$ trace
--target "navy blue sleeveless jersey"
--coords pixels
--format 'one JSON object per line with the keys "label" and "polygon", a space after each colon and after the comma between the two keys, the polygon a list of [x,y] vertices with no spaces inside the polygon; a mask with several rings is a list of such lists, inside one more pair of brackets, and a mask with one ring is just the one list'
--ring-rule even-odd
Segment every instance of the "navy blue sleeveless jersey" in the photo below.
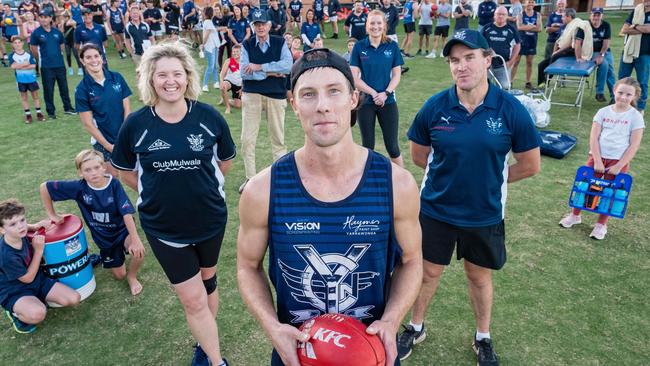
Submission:
{"label": "navy blue sleeveless jersey", "polygon": [[370,150],[362,178],[354,193],[339,202],[322,202],[311,196],[303,185],[298,172],[293,151],[273,164],[272,168],[269,216],[269,276],[277,294],[277,311],[280,322],[298,326],[306,320],[325,313],[339,313],[352,316],[367,324],[382,317],[389,292],[391,274],[401,252],[394,235],[391,170],[390,162],[384,157]]}

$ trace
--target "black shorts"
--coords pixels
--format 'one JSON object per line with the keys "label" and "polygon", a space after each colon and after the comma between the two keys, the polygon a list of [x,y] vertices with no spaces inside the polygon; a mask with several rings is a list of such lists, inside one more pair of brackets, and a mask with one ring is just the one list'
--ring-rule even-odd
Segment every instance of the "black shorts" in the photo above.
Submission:
{"label": "black shorts", "polygon": [[112,247],[108,248],[100,248],[100,256],[102,261],[102,265],[104,269],[116,268],[120,267],[124,264],[126,257],[128,253],[125,246],[125,241],[128,236],[128,232],[127,232],[117,240]]}
{"label": "black shorts", "polygon": [[193,28],[198,22],[199,21],[195,18],[191,18],[187,20],[184,20],[182,24],[182,28],[185,30],[193,29]]}
{"label": "black shorts", "polygon": [[179,284],[191,278],[200,272],[200,268],[208,268],[216,266],[218,259],[225,231],[225,226],[217,235],[210,239],[197,243],[188,245],[180,248],[166,244],[159,239],[151,235],[145,233],[148,241],[154,254],[164,271],[169,280],[173,284]]}
{"label": "black shorts", "polygon": [[448,35],[450,26],[438,26],[435,28],[434,35],[437,36],[441,36],[446,38]]}
{"label": "black shorts", "polygon": [[315,14],[314,17],[314,22],[320,22],[324,20],[324,14]]}
{"label": "black shorts", "polygon": [[436,220],[420,213],[420,221],[422,232],[422,244],[423,258],[431,263],[449,266],[455,247],[458,261],[462,258],[476,265],[486,268],[497,270],[502,268],[506,261],[505,234],[504,222],[489,226],[481,227],[460,227]]}
{"label": "black shorts", "polygon": [[300,14],[296,15],[291,14],[293,15],[291,15],[291,20],[289,21],[301,23],[301,16]]}
{"label": "black shorts", "polygon": [[419,35],[431,35],[432,33],[432,25],[419,25],[418,27],[419,31]]}
{"label": "black shorts", "polygon": [[230,81],[226,80],[230,85],[231,97],[234,99],[241,99],[241,96],[239,92],[242,88],[243,87],[232,84]]}
{"label": "black shorts", "polygon": [[403,24],[404,28],[404,32],[407,33],[411,33],[415,32],[415,22],[411,22],[409,23],[405,23]]}
{"label": "black shorts", "polygon": [[39,85],[37,82],[27,83],[22,83],[18,82],[17,85],[18,86],[18,90],[20,93],[31,92],[39,90]]}
{"label": "black shorts", "polygon": [[39,270],[38,274],[30,284],[25,284],[25,286],[14,291],[13,291],[4,298],[0,304],[5,309],[13,312],[13,308],[16,302],[21,298],[27,296],[33,296],[37,298],[46,305],[46,298],[48,294],[57,281],[49,277],[43,272]]}

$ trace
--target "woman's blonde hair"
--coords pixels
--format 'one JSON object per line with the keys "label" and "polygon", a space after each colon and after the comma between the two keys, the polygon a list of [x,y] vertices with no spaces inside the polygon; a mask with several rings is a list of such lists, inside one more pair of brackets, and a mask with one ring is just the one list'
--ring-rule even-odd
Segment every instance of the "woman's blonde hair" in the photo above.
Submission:
{"label": "woman's blonde hair", "polygon": [[367,21],[366,23],[366,27],[369,26],[369,20],[371,16],[376,16],[381,17],[382,21],[384,25],[384,29],[381,36],[381,43],[385,43],[388,42],[388,38],[386,33],[387,31],[387,23],[385,15],[381,10],[375,9],[368,13]]}
{"label": "woman's blonde hair", "polygon": [[631,77],[626,77],[621,79],[616,82],[613,88],[615,92],[619,85],[627,85],[632,86],[635,90],[635,98],[632,100],[631,105],[636,108],[637,106],[637,102],[641,94],[641,90],[640,83],[635,79]]}
{"label": "woman's blonde hair", "polygon": [[137,69],[138,77],[138,87],[142,101],[145,105],[150,106],[156,105],[159,99],[153,85],[153,77],[156,67],[157,62],[163,58],[175,58],[179,60],[187,75],[187,88],[184,95],[185,98],[191,100],[197,100],[201,92],[201,89],[199,81],[198,66],[187,47],[177,42],[162,42],[147,49],[142,56],[140,64]]}

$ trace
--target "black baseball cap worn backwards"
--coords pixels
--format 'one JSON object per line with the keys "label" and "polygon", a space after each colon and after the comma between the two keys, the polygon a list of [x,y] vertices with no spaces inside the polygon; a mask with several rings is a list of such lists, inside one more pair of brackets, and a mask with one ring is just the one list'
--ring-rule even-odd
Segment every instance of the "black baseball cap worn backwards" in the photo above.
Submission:
{"label": "black baseball cap worn backwards", "polygon": [[333,68],[341,72],[354,88],[354,78],[349,65],[345,59],[336,53],[326,48],[317,48],[306,51],[301,58],[296,61],[292,67],[290,78],[291,86],[291,90],[293,91],[297,80],[303,73],[311,69],[322,67],[328,67]]}
{"label": "black baseball cap worn backwards", "polygon": [[445,45],[443,49],[443,56],[446,57],[448,56],[453,46],[457,44],[462,44],[472,49],[488,49],[490,48],[488,43],[484,36],[476,30],[466,29],[462,29],[454,33],[452,37]]}

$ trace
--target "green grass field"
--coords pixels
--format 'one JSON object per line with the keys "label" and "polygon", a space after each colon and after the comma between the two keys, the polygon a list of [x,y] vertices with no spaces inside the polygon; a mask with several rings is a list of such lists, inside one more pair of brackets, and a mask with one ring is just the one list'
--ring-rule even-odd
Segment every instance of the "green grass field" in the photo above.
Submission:
{"label": "green grass field", "polygon": [[[587,93],[580,121],[575,108],[553,106],[550,128],[579,136],[578,146],[563,161],[543,157],[541,174],[510,186],[506,219],[509,259],[504,269],[494,274],[495,288],[492,329],[496,349],[504,365],[645,365],[649,362],[645,341],[650,338],[650,313],[648,304],[650,259],[650,188],[650,152],[646,138],[631,168],[635,183],[626,220],[610,220],[608,239],[596,242],[588,237],[596,216],[585,212],[583,225],[570,230],[561,229],[556,223],[568,211],[567,200],[575,169],[586,161],[591,118],[602,105]],[[193,340],[187,327],[180,304],[152,254],[149,250],[140,277],[145,292],[133,299],[126,283],[113,280],[109,273],[99,268],[94,271],[98,285],[93,295],[73,309],[52,309],[34,334],[24,335],[14,332],[6,318],[0,319],[0,365],[187,365],[191,360]],[[89,147],[89,136],[83,129],[77,116],[63,116],[60,100],[56,95],[58,120],[24,125],[18,96],[10,69],[1,69],[0,128],[0,199],[17,198],[26,205],[29,221],[35,221],[45,217],[38,193],[38,184],[49,179],[72,179],[76,177],[73,158],[78,151]],[[243,180],[243,163],[238,157],[225,181],[230,218],[219,264],[219,287],[221,302],[218,320],[223,353],[233,365],[257,366],[269,364],[271,347],[261,329],[247,311],[238,293],[235,276],[238,188]],[[453,262],[447,271],[427,315],[428,338],[403,365],[469,365],[475,362],[470,346],[474,325],[461,263]],[[428,97],[451,84],[448,66],[441,58],[431,60],[420,57],[405,62],[412,70],[404,75],[397,91],[399,100],[401,144],[408,168],[419,182],[424,172],[411,163],[405,133],[416,112]],[[302,131],[292,111],[288,108],[285,128],[288,147],[293,150],[303,143]],[[130,61],[119,60],[111,47],[109,66],[123,75],[135,90],[134,69]],[[258,142],[258,170],[271,163],[270,145],[266,130],[262,127]],[[226,117],[237,143],[240,135],[241,114],[237,111]],[[618,33],[626,13],[607,13],[614,34]],[[57,204],[58,211],[78,214],[78,209],[72,202]],[[344,40],[326,39],[326,46],[339,50],[345,49]],[[575,97],[574,89],[560,90],[556,98],[568,101]],[[219,96],[212,90],[200,99],[216,106]],[[521,63],[515,88],[522,88],[525,64]],[[615,36],[613,46],[617,60],[622,46],[622,38]],[[72,94],[80,78],[74,75],[68,79]],[[131,97],[133,109],[141,107],[136,97]],[[545,38],[541,36],[539,50],[542,55]],[[378,137],[378,150],[383,151],[383,145]],[[135,201],[136,194],[129,190],[130,197]],[[355,128],[355,140],[360,140]]]}

